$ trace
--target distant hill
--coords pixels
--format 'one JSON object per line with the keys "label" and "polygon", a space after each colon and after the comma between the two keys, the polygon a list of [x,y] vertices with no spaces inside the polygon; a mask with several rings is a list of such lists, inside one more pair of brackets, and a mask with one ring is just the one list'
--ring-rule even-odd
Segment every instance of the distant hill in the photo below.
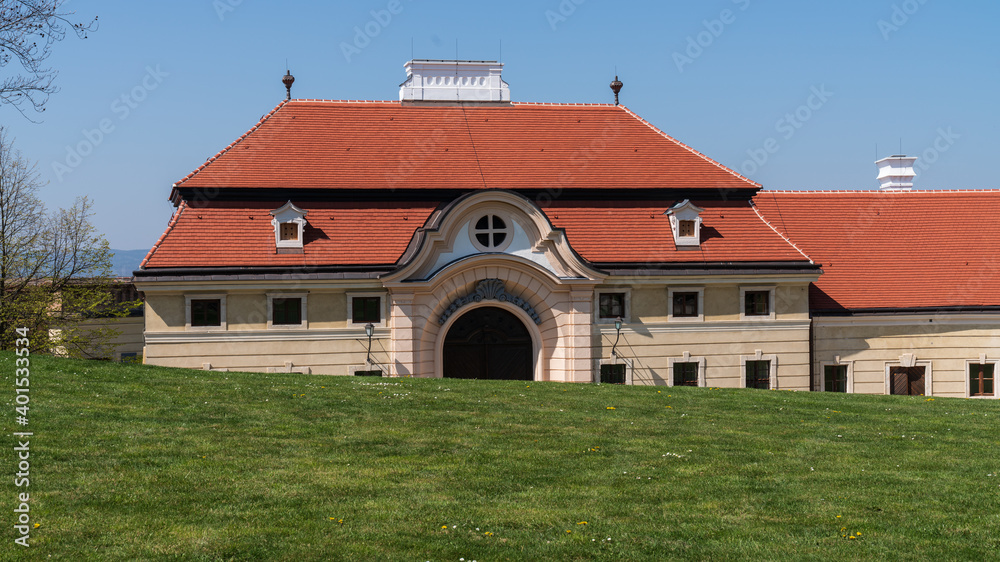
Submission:
{"label": "distant hill", "polygon": [[110,249],[114,254],[112,261],[112,275],[119,277],[131,277],[133,271],[137,270],[145,256],[149,250],[144,249],[128,250]]}

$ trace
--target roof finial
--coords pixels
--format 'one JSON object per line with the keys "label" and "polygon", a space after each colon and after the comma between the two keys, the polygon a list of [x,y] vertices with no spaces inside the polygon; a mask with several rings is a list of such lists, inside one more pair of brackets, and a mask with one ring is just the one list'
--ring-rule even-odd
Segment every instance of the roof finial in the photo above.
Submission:
{"label": "roof finial", "polygon": [[287,74],[282,77],[282,82],[286,88],[286,100],[290,100],[290,91],[295,79],[290,73],[290,70],[285,69]]}
{"label": "roof finial", "polygon": [[615,105],[618,106],[619,104],[619,93],[623,87],[623,83],[619,80],[616,74],[614,81],[611,82],[610,87],[614,93],[615,99]]}

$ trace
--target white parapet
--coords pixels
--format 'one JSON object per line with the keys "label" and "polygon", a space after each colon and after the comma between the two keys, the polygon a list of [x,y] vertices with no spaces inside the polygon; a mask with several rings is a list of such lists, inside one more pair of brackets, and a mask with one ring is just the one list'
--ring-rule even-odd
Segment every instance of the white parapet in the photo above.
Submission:
{"label": "white parapet", "polygon": [[908,190],[913,188],[913,181],[916,175],[913,167],[918,157],[908,157],[900,155],[895,155],[890,157],[884,158],[875,162],[879,172],[877,178],[880,183],[880,189],[887,190]]}
{"label": "white parapet", "polygon": [[410,60],[404,66],[408,77],[400,86],[400,101],[494,102],[510,102],[509,86],[501,77],[503,64],[495,61],[416,60]]}

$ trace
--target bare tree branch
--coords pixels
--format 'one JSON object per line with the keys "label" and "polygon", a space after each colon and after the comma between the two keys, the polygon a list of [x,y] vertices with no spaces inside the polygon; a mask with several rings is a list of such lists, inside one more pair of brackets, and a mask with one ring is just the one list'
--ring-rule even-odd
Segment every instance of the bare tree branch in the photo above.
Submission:
{"label": "bare tree branch", "polygon": [[62,6],[67,0],[0,0],[0,69],[8,69],[8,65],[14,60],[18,62],[23,72],[7,73],[0,84],[0,104],[10,104],[26,117],[25,108],[42,113],[50,95],[59,91],[53,83],[58,72],[45,66],[44,62],[51,54],[53,45],[66,37],[68,31],[72,31],[79,38],[86,39],[89,33],[98,30],[98,17],[87,23],[74,22],[69,19],[75,13],[62,11]]}

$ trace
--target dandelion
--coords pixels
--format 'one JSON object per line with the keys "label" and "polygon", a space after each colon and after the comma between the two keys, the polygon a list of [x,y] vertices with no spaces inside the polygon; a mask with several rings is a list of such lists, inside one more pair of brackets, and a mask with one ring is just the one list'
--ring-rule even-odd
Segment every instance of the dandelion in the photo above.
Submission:
{"label": "dandelion", "polygon": [[579,525],[586,525],[589,523],[586,521],[582,521],[577,523]]}
{"label": "dandelion", "polygon": [[441,529],[442,528],[443,529],[447,529],[447,525],[442,525]]}
{"label": "dandelion", "polygon": [[841,515],[837,515],[836,518],[841,518]]}
{"label": "dandelion", "polygon": [[35,523],[33,527],[37,529],[39,526],[40,528],[40,523]]}
{"label": "dandelion", "polygon": [[567,534],[570,534],[572,531],[568,529],[566,531]]}
{"label": "dandelion", "polygon": [[605,409],[609,410],[613,410],[617,409],[614,407],[610,407],[610,406]]}

